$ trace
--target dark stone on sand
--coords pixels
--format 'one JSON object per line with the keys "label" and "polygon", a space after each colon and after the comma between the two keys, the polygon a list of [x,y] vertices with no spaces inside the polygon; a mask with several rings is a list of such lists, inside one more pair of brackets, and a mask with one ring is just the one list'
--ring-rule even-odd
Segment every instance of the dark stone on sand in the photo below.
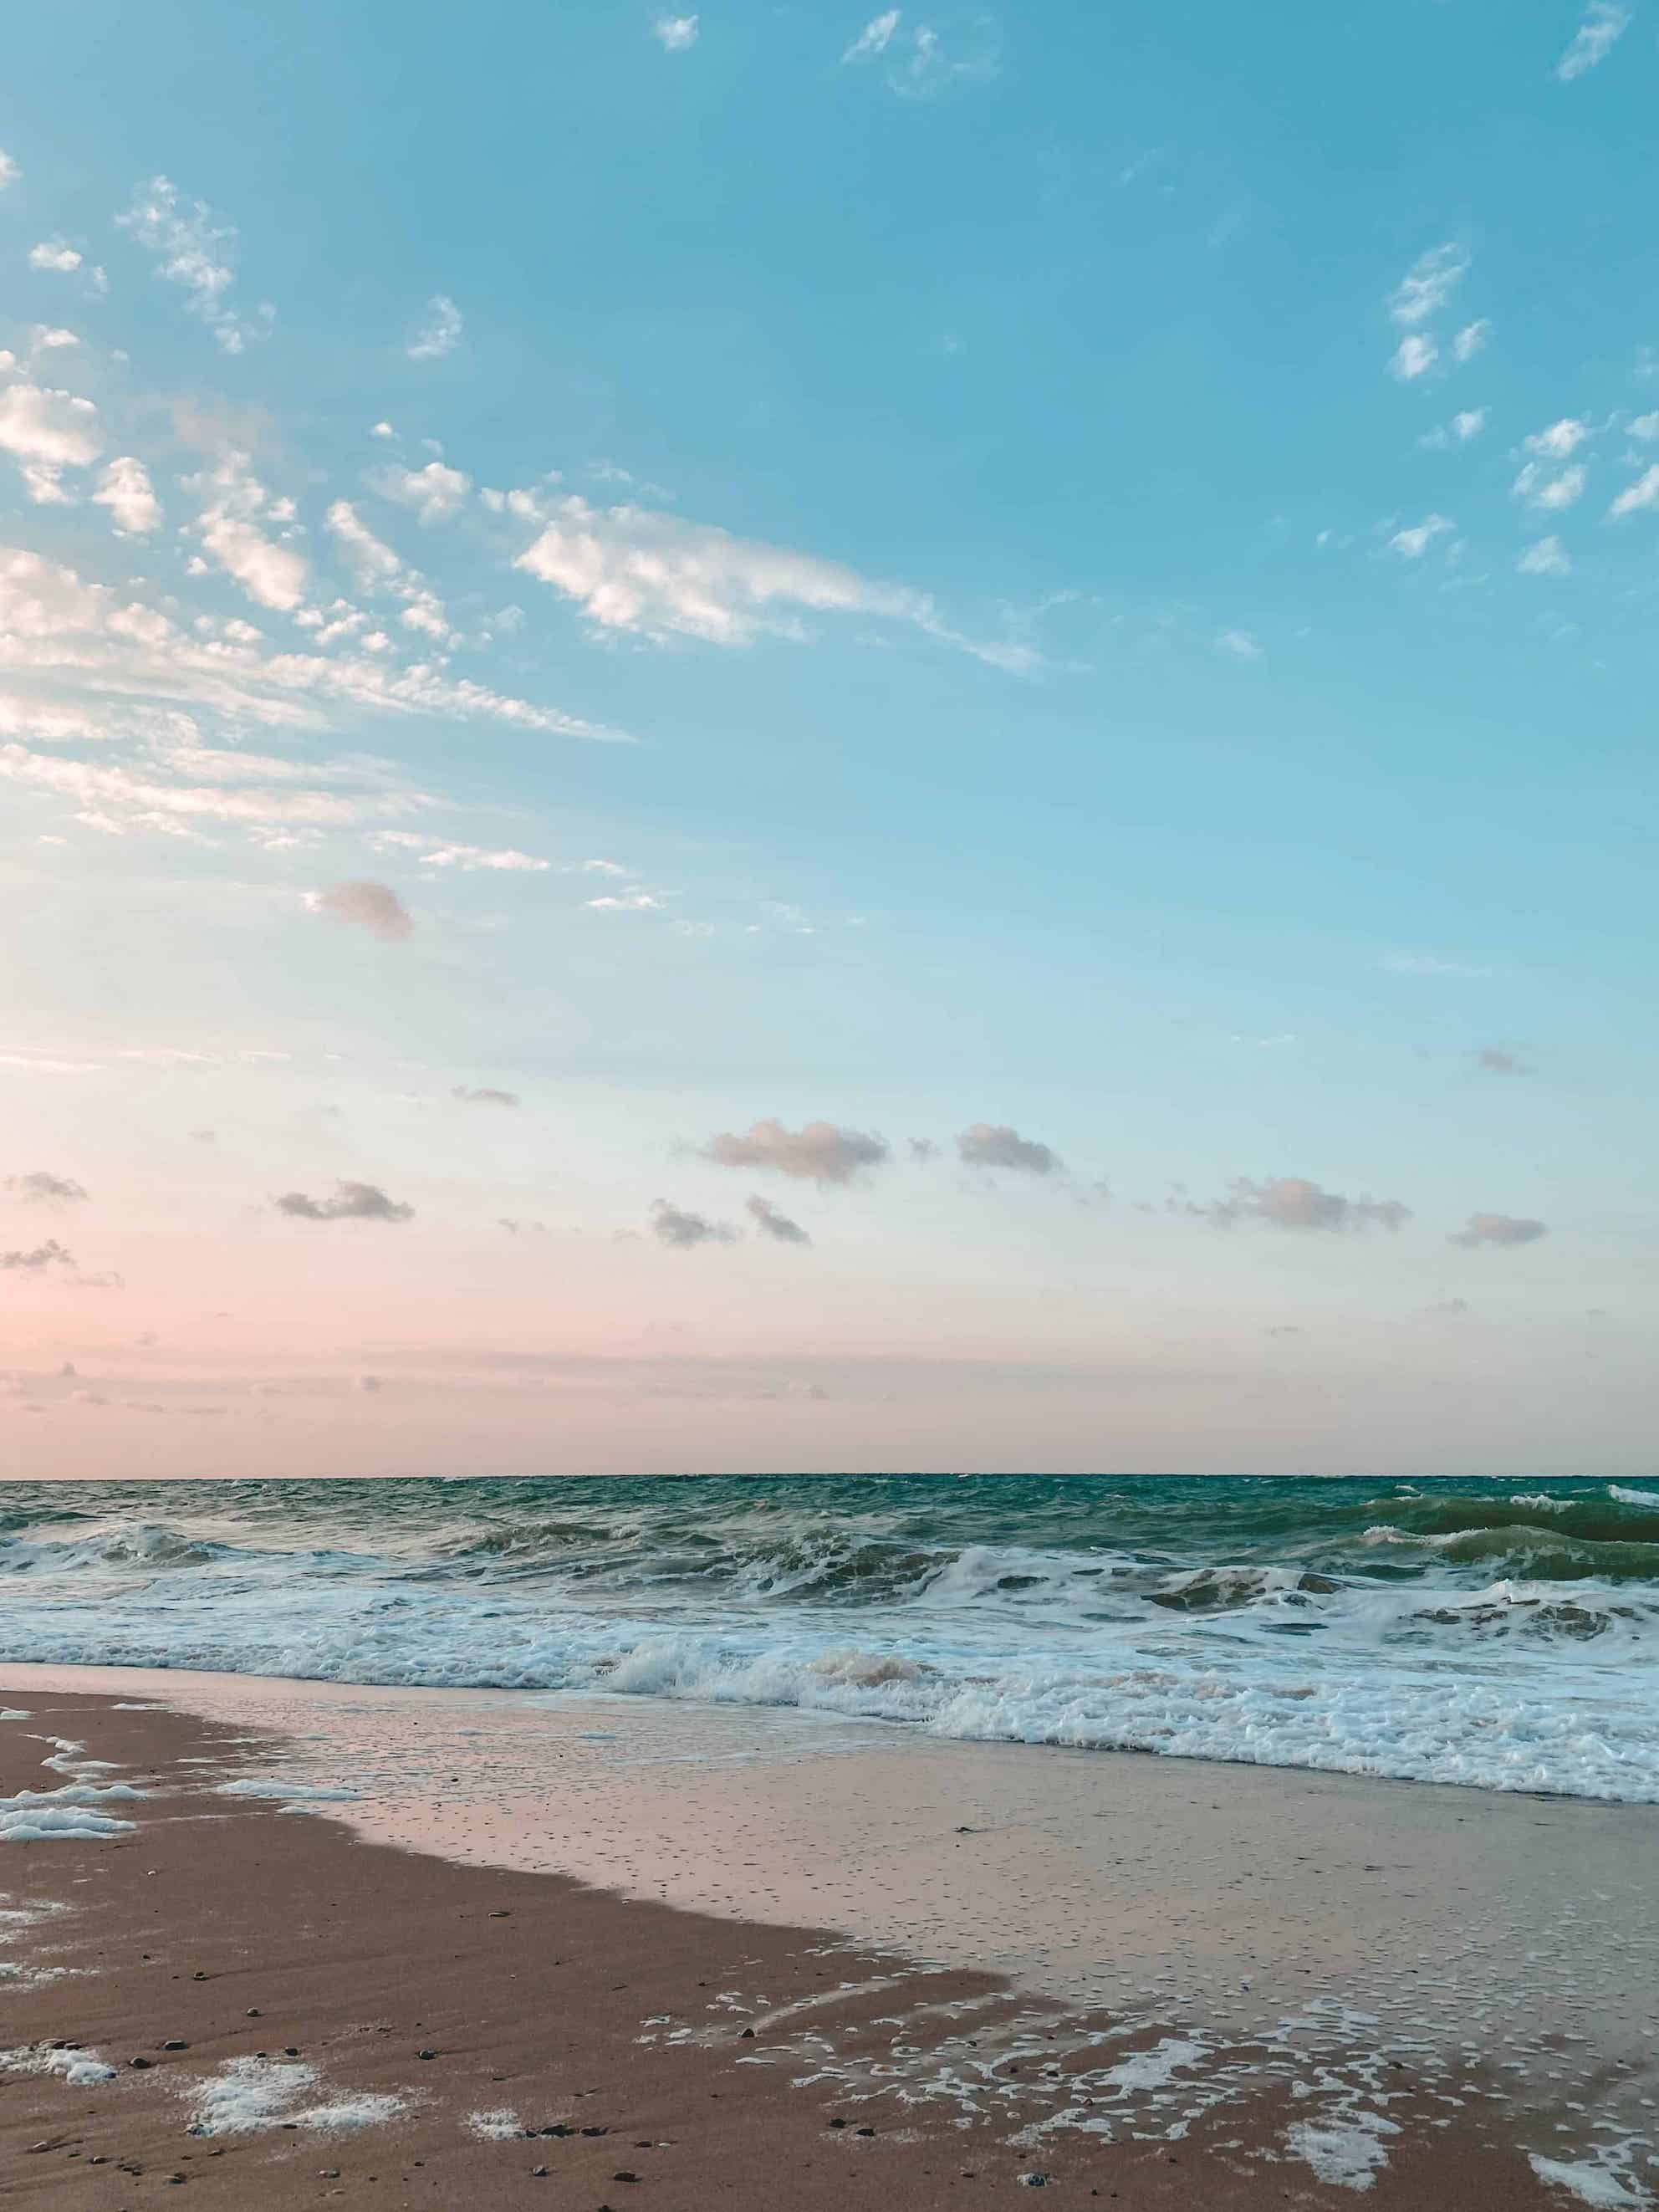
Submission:
{"label": "dark stone on sand", "polygon": [[639,2176],[630,2170],[622,2169],[614,2172],[611,2178],[616,2181],[628,2183],[637,2183]]}
{"label": "dark stone on sand", "polygon": [[545,2125],[538,2130],[530,2131],[545,2137],[567,2138],[574,2136],[577,2131],[573,2126],[566,2123],[560,2122]]}
{"label": "dark stone on sand", "polygon": [[745,2027],[741,2033],[739,2039],[755,2039],[755,2031],[750,2027]]}
{"label": "dark stone on sand", "polygon": [[191,1978],[194,1982],[204,1982],[210,1978],[207,1973],[201,1970],[197,1970],[192,1974]]}
{"label": "dark stone on sand", "polygon": [[148,2070],[152,2065],[153,2062],[145,2057],[134,2057],[128,2061],[129,2068],[133,2070]]}
{"label": "dark stone on sand", "polygon": [[423,2048],[418,2051],[416,2055],[419,2059],[425,2061],[434,2060],[437,2055],[436,2051],[428,2048]]}
{"label": "dark stone on sand", "polygon": [[531,2169],[532,2178],[547,2178],[550,2169],[544,2165],[538,2165]]}
{"label": "dark stone on sand", "polygon": [[246,2012],[244,2016],[249,2019],[261,2017],[259,2008],[249,2007]]}
{"label": "dark stone on sand", "polygon": [[178,2051],[185,2050],[190,2047],[187,2041],[179,2039],[171,2039],[163,2042],[161,2048],[164,2051]]}
{"label": "dark stone on sand", "polygon": [[581,2128],[580,2134],[585,2137],[600,2137],[608,2136],[610,2130],[607,2125],[590,2125]]}
{"label": "dark stone on sand", "polygon": [[834,2116],[830,2118],[827,2124],[831,2130],[841,2130],[845,2128],[848,2124],[845,2118],[840,2116]]}
{"label": "dark stone on sand", "polygon": [[856,2136],[866,2138],[873,2137],[877,2132],[873,2126],[865,2125],[858,2128],[854,2130]]}
{"label": "dark stone on sand", "polygon": [[1049,2185],[1051,2178],[1045,2172],[1034,2171],[1021,2174],[1018,2179],[1019,2185],[1030,2188],[1037,2188]]}

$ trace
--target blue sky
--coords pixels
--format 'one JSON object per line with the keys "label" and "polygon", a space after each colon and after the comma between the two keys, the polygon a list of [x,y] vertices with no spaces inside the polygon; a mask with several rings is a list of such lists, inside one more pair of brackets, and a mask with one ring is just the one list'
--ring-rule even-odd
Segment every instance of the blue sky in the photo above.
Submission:
{"label": "blue sky", "polygon": [[1441,5],[1270,21],[1205,6],[1150,23],[1105,10],[323,7],[87,6],[14,26],[0,245],[9,278],[0,395],[0,909],[15,946],[0,1049],[12,1158],[0,1163],[0,1370],[42,1471],[286,1469],[928,1464],[1630,1469],[1649,1447],[1654,1299],[1651,708],[1659,507],[1659,346],[1650,127],[1659,43],[1644,12]]}

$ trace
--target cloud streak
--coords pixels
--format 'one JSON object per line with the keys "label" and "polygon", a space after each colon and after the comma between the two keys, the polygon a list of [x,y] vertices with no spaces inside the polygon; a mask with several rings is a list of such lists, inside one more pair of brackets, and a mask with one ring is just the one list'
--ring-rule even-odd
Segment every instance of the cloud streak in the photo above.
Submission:
{"label": "cloud streak", "polygon": [[752,1170],[757,1169],[776,1172],[794,1179],[842,1186],[888,1161],[890,1149],[886,1141],[877,1135],[816,1120],[793,1132],[775,1118],[755,1121],[746,1133],[718,1133],[700,1149],[702,1157],[722,1166]]}
{"label": "cloud streak", "polygon": [[279,1195],[272,1202],[276,1211],[289,1218],[319,1222],[349,1219],[392,1224],[405,1223],[415,1216],[413,1206],[392,1200],[380,1187],[356,1180],[339,1180],[331,1197],[319,1200],[297,1190]]}

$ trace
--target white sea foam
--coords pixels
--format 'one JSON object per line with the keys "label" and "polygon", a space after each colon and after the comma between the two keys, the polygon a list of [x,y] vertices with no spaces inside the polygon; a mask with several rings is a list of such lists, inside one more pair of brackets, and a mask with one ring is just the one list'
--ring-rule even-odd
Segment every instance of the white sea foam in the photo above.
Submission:
{"label": "white sea foam", "polygon": [[259,2132],[284,2126],[325,2132],[345,2132],[386,2124],[407,2109],[409,2099],[392,2093],[332,2099],[318,2096],[322,2077],[315,2067],[305,2062],[270,2061],[247,2055],[226,2061],[214,2075],[189,2084],[191,2106],[191,2133],[203,2136]]}
{"label": "white sea foam", "polygon": [[1652,2193],[1630,2171],[1629,2144],[1616,2148],[1601,2149],[1589,2160],[1573,2161],[1556,2160],[1532,2153],[1529,2161],[1538,2178],[1597,2212],[1643,2212],[1655,2202]]}
{"label": "white sea foam", "polygon": [[60,2049],[40,2044],[0,2051],[0,2069],[32,2075],[60,2076],[70,2087],[91,2086],[116,2078],[117,2069],[92,2051]]}
{"label": "white sea foam", "polygon": [[1617,1502],[1636,1506],[1659,1509],[1659,1493],[1639,1489],[1613,1485],[1608,1487],[1608,1496]]}
{"label": "white sea foam", "polygon": [[1399,2132],[1395,2124],[1373,2112],[1358,2116],[1298,2123],[1289,2130],[1285,2141],[1291,2154],[1310,2166],[1321,2181],[1358,2191],[1369,2190],[1388,2160],[1382,2136]]}
{"label": "white sea foam", "polygon": [[471,2133],[483,2140],[506,2140],[522,2136],[524,2131],[519,2115],[510,2108],[500,2107],[472,2112],[468,2115],[466,2124]]}
{"label": "white sea foam", "polygon": [[358,1794],[349,1789],[310,1785],[275,1778],[242,1778],[219,1784],[215,1794],[227,1796],[289,1802],[353,1802]]}
{"label": "white sea foam", "polygon": [[33,1717],[33,1713],[25,1709],[9,1707],[0,1708],[0,1722],[26,1720]]}
{"label": "white sea foam", "polygon": [[0,1799],[0,1842],[33,1842],[72,1838],[103,1838],[131,1831],[134,1822],[94,1809],[107,1800],[137,1801],[143,1793],[128,1784],[70,1784],[53,1791],[40,1792],[27,1790]]}

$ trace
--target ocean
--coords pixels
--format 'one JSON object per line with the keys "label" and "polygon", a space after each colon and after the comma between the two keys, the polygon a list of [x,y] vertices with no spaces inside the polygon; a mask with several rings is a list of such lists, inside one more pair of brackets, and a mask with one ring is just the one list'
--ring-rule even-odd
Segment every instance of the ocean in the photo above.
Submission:
{"label": "ocean", "polygon": [[0,1485],[0,1661],[211,1670],[374,1685],[514,1688],[823,1710],[951,1737],[1115,1749],[1643,1803],[1659,1802],[1659,1490],[1589,1479],[1540,1482],[1243,1478],[828,1476]]}

